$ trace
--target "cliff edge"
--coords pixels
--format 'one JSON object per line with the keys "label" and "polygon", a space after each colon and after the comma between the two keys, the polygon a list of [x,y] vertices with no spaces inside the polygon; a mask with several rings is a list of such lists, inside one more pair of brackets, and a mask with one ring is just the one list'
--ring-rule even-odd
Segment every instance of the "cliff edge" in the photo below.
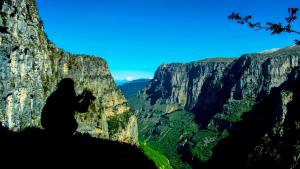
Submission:
{"label": "cliff edge", "polygon": [[109,71],[107,64],[103,59],[94,56],[78,55],[73,55],[62,50],[53,45],[45,35],[42,22],[39,16],[35,0],[2,0],[0,3],[0,94],[1,101],[0,108],[0,120],[4,126],[14,131],[20,131],[29,127],[41,127],[41,113],[46,100],[55,89],[60,80],[66,78],[70,78],[74,80],[76,93],[79,94],[84,90],[88,90],[92,92],[96,99],[89,108],[88,113],[75,115],[79,125],[78,132],[88,133],[95,137],[109,139],[134,144],[138,144],[138,139],[137,122],[135,116],[130,114],[127,102],[121,92],[116,86]]}

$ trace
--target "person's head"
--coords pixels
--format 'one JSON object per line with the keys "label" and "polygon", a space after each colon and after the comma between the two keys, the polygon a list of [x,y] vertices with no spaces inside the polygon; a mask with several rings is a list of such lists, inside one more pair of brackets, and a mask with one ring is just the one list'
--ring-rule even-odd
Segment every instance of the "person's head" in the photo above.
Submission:
{"label": "person's head", "polygon": [[66,91],[70,90],[74,90],[74,81],[70,78],[65,78],[63,79],[58,83],[57,88],[60,90],[66,90]]}

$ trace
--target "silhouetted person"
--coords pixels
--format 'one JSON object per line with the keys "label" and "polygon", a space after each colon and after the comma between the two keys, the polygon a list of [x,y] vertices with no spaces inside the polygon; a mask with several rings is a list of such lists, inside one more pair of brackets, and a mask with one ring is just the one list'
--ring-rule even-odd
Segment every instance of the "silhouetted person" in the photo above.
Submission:
{"label": "silhouetted person", "polygon": [[63,136],[70,136],[74,134],[78,127],[75,117],[75,111],[80,112],[87,112],[88,108],[91,103],[95,98],[91,92],[87,91],[83,92],[81,95],[77,96],[74,87],[74,82],[71,78],[66,78],[62,80],[58,83],[57,90],[52,93],[48,98],[44,107],[42,111],[41,123],[45,130],[53,134]]}

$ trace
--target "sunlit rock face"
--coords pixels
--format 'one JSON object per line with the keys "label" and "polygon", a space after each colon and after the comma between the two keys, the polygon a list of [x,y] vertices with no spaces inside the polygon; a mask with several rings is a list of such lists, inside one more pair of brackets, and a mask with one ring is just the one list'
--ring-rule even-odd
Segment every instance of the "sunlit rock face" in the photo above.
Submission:
{"label": "sunlit rock face", "polygon": [[227,58],[217,58],[182,64],[180,63],[161,65],[156,72],[154,78],[150,83],[138,96],[150,102],[152,105],[157,104],[165,104],[182,107],[195,113],[199,121],[207,125],[211,119],[213,115],[222,111],[225,105],[235,101],[252,100],[260,100],[267,96],[273,87],[277,87],[287,80],[289,74],[295,67],[299,66],[300,48],[295,46],[267,53],[248,54],[235,59]]}
{"label": "sunlit rock face", "polygon": [[[250,124],[259,128],[255,133],[259,133],[263,135],[252,138],[257,141],[262,138],[261,146],[254,143],[249,143],[252,147],[263,148],[253,152],[247,152],[252,166],[263,155],[272,154],[272,158],[280,156],[285,158],[272,159],[280,163],[286,159],[290,163],[286,166],[295,166],[299,159],[295,154],[299,154],[299,137],[294,139],[288,138],[299,134],[299,108],[289,108],[292,104],[299,105],[298,91],[294,91],[299,87],[299,70],[300,46],[293,46],[282,49],[261,53],[244,55],[238,58],[216,58],[187,63],[174,63],[161,65],[157,70],[154,77],[148,85],[133,98],[129,100],[138,119],[140,137],[148,144],[154,147],[169,158],[172,165],[178,166],[174,168],[183,168],[186,161],[191,166],[195,165],[195,161],[206,162],[213,158],[215,146],[231,134],[240,130],[250,138],[250,132],[242,129],[240,123],[248,123],[246,116],[250,114]],[[284,153],[272,153],[270,144],[276,145],[281,142],[275,138],[283,139],[284,145],[290,146],[291,157],[287,157]],[[276,94],[277,103],[269,101],[273,106],[265,104],[261,107],[268,108],[268,112],[264,109],[260,110],[252,116],[253,109],[262,102],[264,103],[275,88],[281,91]],[[227,156],[233,160],[240,161],[230,157],[230,151],[234,150],[230,148],[220,159]],[[297,81],[295,89],[287,86],[294,84],[293,81]],[[267,144],[263,141],[264,137],[272,141]],[[274,152],[282,148],[278,146]],[[241,150],[248,149],[240,146]],[[176,156],[181,157],[174,160]],[[289,79],[295,76],[294,80]],[[230,164],[235,164],[232,160]],[[236,153],[238,158],[240,154]]]}
{"label": "sunlit rock face", "polygon": [[47,38],[44,33],[43,26],[39,16],[35,0],[2,0],[0,3],[0,94],[1,101],[0,108],[0,118],[2,125],[10,128],[11,130],[18,131],[28,127],[41,127],[40,119],[42,110],[46,100],[55,89],[58,82],[64,78],[72,78],[75,83],[75,90],[78,95],[84,90],[88,90],[92,92],[96,99],[89,108],[88,112],[84,114],[77,114],[76,118],[79,124],[78,132],[87,132],[96,137],[105,138],[133,144],[137,144],[137,127],[136,118],[129,113],[129,108],[126,100],[115,84],[110,73],[106,62],[101,58],[93,56],[77,55],[73,55],[62,50],[54,46]]}

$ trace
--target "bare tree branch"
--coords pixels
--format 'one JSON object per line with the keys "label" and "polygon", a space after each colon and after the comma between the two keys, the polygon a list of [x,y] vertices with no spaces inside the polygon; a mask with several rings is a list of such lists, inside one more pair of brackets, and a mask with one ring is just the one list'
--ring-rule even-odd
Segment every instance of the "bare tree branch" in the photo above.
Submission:
{"label": "bare tree branch", "polygon": [[[265,29],[263,30],[270,31],[271,31],[271,35],[280,34],[285,32],[287,33],[291,33],[300,34],[300,32],[295,30],[292,28],[292,24],[297,18],[297,13],[299,9],[297,8],[289,8],[288,11],[289,16],[285,18],[286,22],[286,25],[282,25],[282,23],[278,23],[268,22],[266,24],[262,25],[261,22],[253,22],[251,21],[252,17],[251,15],[245,16],[244,17],[239,14],[241,13],[236,12],[232,12],[228,17],[228,19],[233,20],[240,24],[245,24],[249,26],[251,28],[256,30],[254,31]],[[298,45],[300,45],[300,40],[295,40],[295,44]]]}

